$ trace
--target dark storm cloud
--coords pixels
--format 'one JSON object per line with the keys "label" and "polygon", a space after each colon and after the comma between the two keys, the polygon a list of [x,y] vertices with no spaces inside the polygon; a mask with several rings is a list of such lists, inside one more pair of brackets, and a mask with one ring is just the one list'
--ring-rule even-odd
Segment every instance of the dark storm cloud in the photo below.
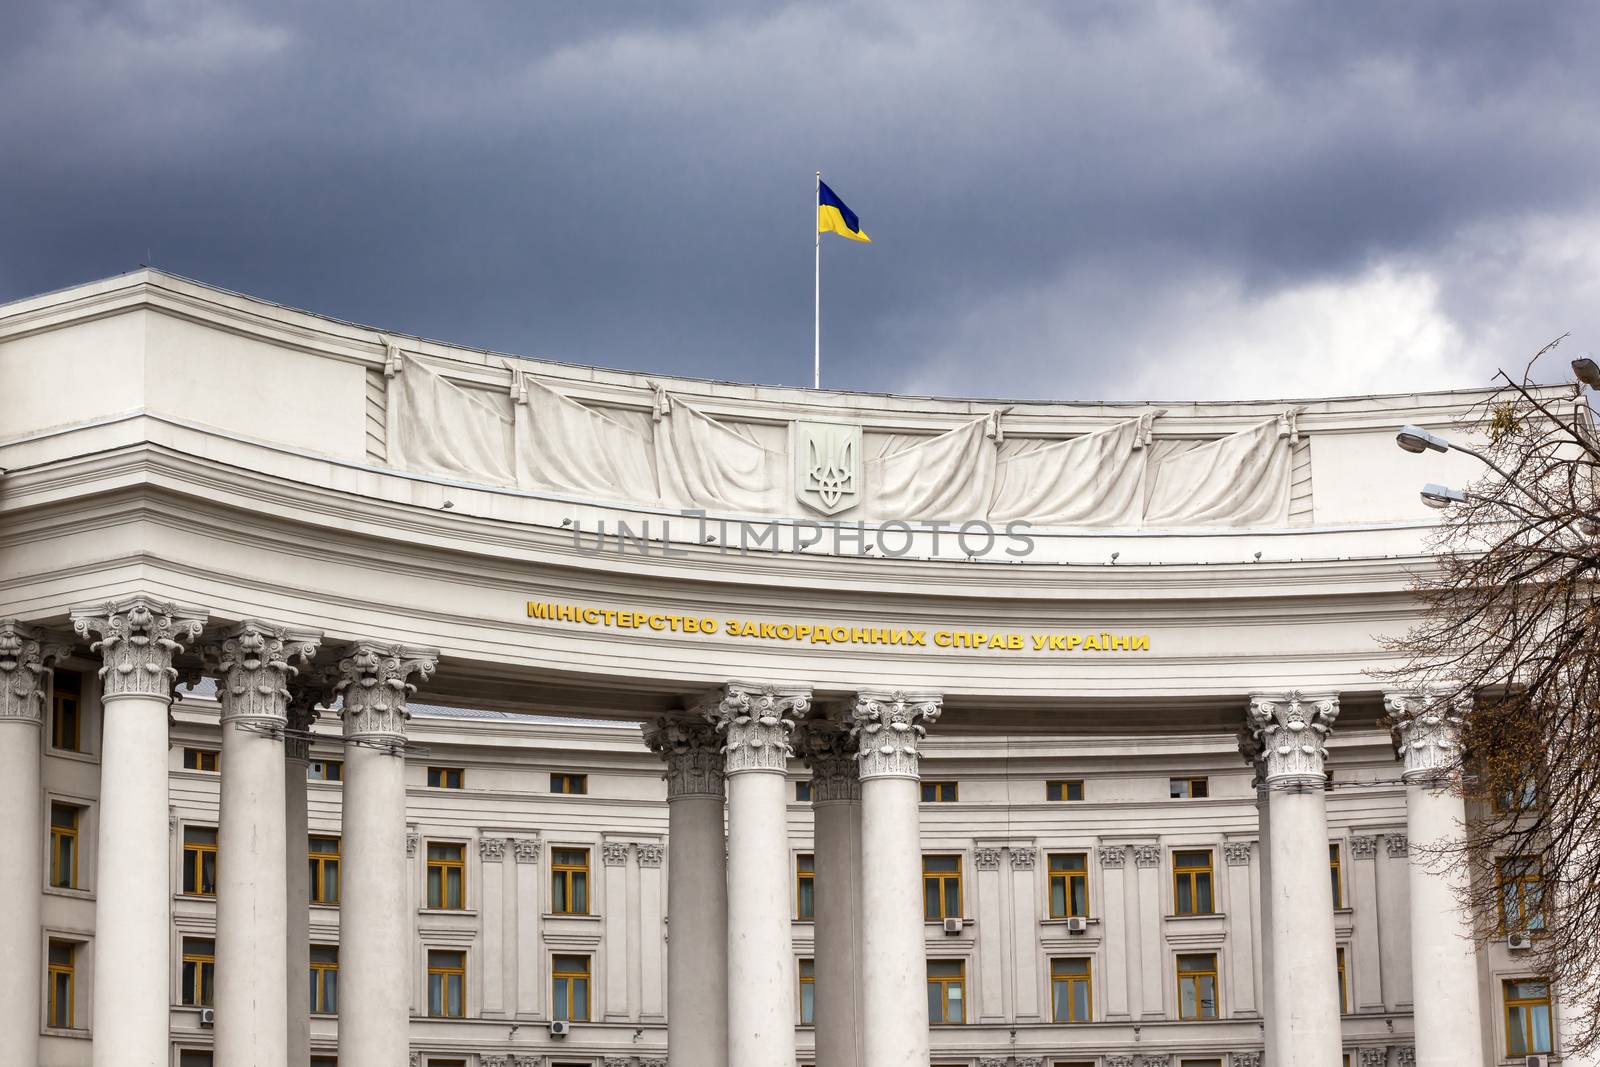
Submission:
{"label": "dark storm cloud", "polygon": [[[312,310],[461,343],[582,362],[766,382],[804,382],[811,348],[811,173],[820,165],[875,238],[874,245],[824,244],[825,358],[833,385],[1029,395],[1251,394],[1324,385],[1281,368],[1349,353],[1346,381],[1371,389],[1464,384],[1565,329],[1596,335],[1597,143],[1600,91],[1590,73],[1600,20],[1586,4],[967,3],[239,4],[153,0],[135,4],[10,5],[0,19],[0,138],[10,149],[0,173],[0,300],[112,273],[142,262]],[[1233,358],[1238,381],[1203,372]]]}

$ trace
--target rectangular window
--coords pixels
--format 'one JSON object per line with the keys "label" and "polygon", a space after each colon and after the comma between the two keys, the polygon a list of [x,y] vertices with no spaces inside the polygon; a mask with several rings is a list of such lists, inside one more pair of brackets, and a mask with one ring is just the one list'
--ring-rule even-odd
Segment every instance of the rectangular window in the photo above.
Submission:
{"label": "rectangular window", "polygon": [[809,802],[812,798],[812,782],[809,780],[802,780],[795,783],[795,798],[796,802]]}
{"label": "rectangular window", "polygon": [[587,775],[583,774],[561,773],[551,773],[550,778],[550,792],[554,794],[571,794],[576,795],[587,794]]}
{"label": "rectangular window", "polygon": [[585,849],[553,849],[552,854],[552,868],[551,911],[556,914],[585,915],[589,913],[588,899],[589,851]]}
{"label": "rectangular window", "polygon": [[1495,795],[1492,803],[1493,811],[1502,814],[1520,814],[1532,811],[1536,804],[1537,796],[1535,784],[1528,781],[1518,789],[1504,791]]}
{"label": "rectangular window", "polygon": [[1523,857],[1503,857],[1497,863],[1501,931],[1506,932],[1533,932],[1543,930],[1545,921],[1542,899],[1542,881],[1540,868],[1536,860]]}
{"label": "rectangular window", "polygon": [[315,1014],[337,1014],[338,946],[312,945],[310,949],[310,996],[309,1011]]}
{"label": "rectangular window", "polygon": [[78,884],[78,839],[81,808],[53,802],[50,806],[50,857],[49,884],[54,887],[75,888]]}
{"label": "rectangular window", "polygon": [[310,880],[310,903],[336,905],[340,902],[340,838],[327,836],[311,836],[308,841],[308,856]]}
{"label": "rectangular window", "polygon": [[1213,873],[1211,850],[1176,851],[1173,856],[1174,886],[1174,913],[1178,915],[1201,915],[1214,913],[1212,885]]}
{"label": "rectangular window", "polygon": [[47,1005],[47,1026],[58,1029],[70,1029],[74,1027],[75,969],[76,946],[69,942],[50,940],[48,944]]}
{"label": "rectangular window", "polygon": [[801,854],[796,857],[796,918],[804,920],[811,920],[815,918],[814,898],[815,860],[813,854]]}
{"label": "rectangular window", "polygon": [[464,951],[428,950],[428,1013],[430,1017],[449,1018],[464,1018],[465,994],[465,955]]}
{"label": "rectangular window", "polygon": [[438,844],[429,842],[427,850],[427,907],[431,909],[455,910],[464,908],[465,846],[460,844]]}
{"label": "rectangular window", "polygon": [[215,985],[215,944],[213,939],[183,937],[182,942],[180,1003],[190,1006],[213,1006]]}
{"label": "rectangular window", "polygon": [[203,1050],[181,1050],[179,1054],[179,1067],[214,1067],[214,1061],[212,1052]]}
{"label": "rectangular window", "polygon": [[1208,779],[1203,776],[1169,778],[1169,797],[1175,799],[1193,799],[1209,797]]}
{"label": "rectangular window", "polygon": [[1089,901],[1086,853],[1053,853],[1048,856],[1048,879],[1050,899],[1050,917],[1089,916]]}
{"label": "rectangular window", "polygon": [[215,887],[217,852],[217,830],[213,827],[191,827],[184,828],[183,879],[183,895],[211,896],[215,894]]}
{"label": "rectangular window", "polygon": [[1061,802],[1082,801],[1084,797],[1084,784],[1082,780],[1060,780],[1046,782],[1046,802]]}
{"label": "rectangular window", "polygon": [[194,748],[184,748],[183,765],[185,769],[198,771],[215,772],[219,771],[220,752],[213,750]]}
{"label": "rectangular window", "polygon": [[78,672],[58,669],[52,674],[51,745],[58,750],[76,752],[81,751],[81,677]]}
{"label": "rectangular window", "polygon": [[1340,1014],[1348,1014],[1348,976],[1346,962],[1346,948],[1340,945],[1336,950],[1336,969],[1339,994]]}
{"label": "rectangular window", "polygon": [[1180,1020],[1214,1019],[1218,1017],[1217,991],[1218,987],[1217,958],[1215,954],[1187,954],[1177,956],[1177,972],[1179,1015]]}
{"label": "rectangular window", "polygon": [[552,1017],[557,1020],[588,1021],[590,1014],[590,956],[554,956],[552,965],[553,986]]}
{"label": "rectangular window", "polygon": [[313,760],[308,763],[307,770],[307,781],[342,782],[342,761],[336,760]]}
{"label": "rectangular window", "polygon": [[815,1025],[815,971],[813,959],[800,959],[798,968],[799,978],[799,993],[800,1025]]}
{"label": "rectangular window", "polygon": [[958,798],[958,783],[954,781],[922,781],[921,786],[921,799],[923,803],[957,802]]}
{"label": "rectangular window", "polygon": [[1344,907],[1342,891],[1341,862],[1340,846],[1336,844],[1329,844],[1329,859],[1333,906],[1336,910]]}
{"label": "rectangular window", "polygon": [[962,916],[961,856],[957,855],[930,855],[923,858],[925,920],[934,921]]}
{"label": "rectangular window", "polygon": [[1092,1020],[1092,977],[1090,960],[1086,958],[1068,958],[1051,960],[1051,972],[1053,1021],[1057,1023],[1084,1023]]}
{"label": "rectangular window", "polygon": [[464,770],[460,768],[430,767],[427,770],[427,785],[432,788],[453,789],[463,789]]}
{"label": "rectangular window", "polygon": [[964,960],[928,960],[927,965],[927,977],[929,1020],[931,1025],[952,1025],[965,1023],[964,970]]}
{"label": "rectangular window", "polygon": [[1524,978],[1503,981],[1503,989],[1508,1058],[1551,1052],[1551,1008],[1548,983],[1536,979]]}

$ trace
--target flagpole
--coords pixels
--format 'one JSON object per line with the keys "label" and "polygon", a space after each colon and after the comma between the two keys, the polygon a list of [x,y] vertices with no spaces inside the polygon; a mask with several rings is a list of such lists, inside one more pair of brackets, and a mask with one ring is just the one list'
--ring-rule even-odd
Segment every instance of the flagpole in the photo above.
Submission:
{"label": "flagpole", "polygon": [[815,209],[813,213],[813,222],[815,250],[814,301],[814,388],[820,389],[820,230],[817,224],[817,218],[820,213],[820,193],[821,175],[819,169],[816,173]]}

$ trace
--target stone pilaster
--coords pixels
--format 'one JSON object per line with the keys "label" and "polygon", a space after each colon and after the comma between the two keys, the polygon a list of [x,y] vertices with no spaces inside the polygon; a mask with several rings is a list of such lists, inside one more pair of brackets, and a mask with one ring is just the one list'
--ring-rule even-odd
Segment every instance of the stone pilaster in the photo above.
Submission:
{"label": "stone pilaster", "polygon": [[852,1067],[863,1063],[864,1045],[857,994],[862,986],[862,961],[859,949],[863,926],[861,831],[861,786],[857,760],[848,725],[836,719],[813,719],[803,722],[796,740],[802,755],[810,767],[814,833],[815,1033],[815,1061]]}

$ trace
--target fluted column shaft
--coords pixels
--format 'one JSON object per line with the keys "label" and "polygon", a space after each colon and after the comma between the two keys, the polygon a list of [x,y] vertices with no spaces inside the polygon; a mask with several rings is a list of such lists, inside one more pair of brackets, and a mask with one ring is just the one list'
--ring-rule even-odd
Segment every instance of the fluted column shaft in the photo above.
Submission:
{"label": "fluted column shaft", "polygon": [[814,823],[815,1055],[817,1063],[829,1067],[862,1067],[864,1043],[861,1021],[862,973],[860,946],[863,931],[861,783],[847,728],[839,724],[820,724],[808,722],[801,749],[812,770],[812,799]]}
{"label": "fluted column shaft", "polygon": [[929,1023],[926,991],[927,969],[921,906],[920,789],[918,746],[927,724],[937,719],[941,705],[940,697],[898,693],[858,693],[851,712],[857,746],[861,784],[862,928],[862,980],[863,1060],[874,1067],[926,1067],[929,1061]]}
{"label": "fluted column shaft", "polygon": [[307,777],[310,739],[307,735],[316,718],[315,707],[321,696],[320,688],[302,681],[292,685],[283,768],[284,790],[284,823],[285,911],[284,942],[287,1063],[294,1065],[310,1062],[309,923],[310,880],[308,862],[309,829]]}
{"label": "fluted column shaft", "polygon": [[103,724],[95,918],[93,1011],[95,1067],[165,1067],[169,1062],[169,992],[171,920],[171,887],[162,865],[152,869],[153,858],[169,856],[168,795],[168,717],[176,674],[171,658],[203,628],[204,616],[142,597],[72,614],[80,635],[100,635],[91,647],[103,655],[102,688]]}
{"label": "fluted column shaft", "polygon": [[663,718],[645,730],[646,743],[667,763],[669,825],[668,848],[668,1067],[729,1067],[728,914],[727,852],[724,835],[725,778],[719,739],[713,727],[704,721]]}
{"label": "fluted column shaft", "polygon": [[1281,1018],[1276,999],[1277,987],[1273,927],[1271,824],[1270,793],[1264,781],[1258,778],[1257,790],[1260,920],[1261,924],[1262,1004],[1265,1056],[1267,1064],[1276,1063],[1282,1040],[1280,1036]]}
{"label": "fluted column shaft", "polygon": [[1407,800],[1407,836],[1412,851],[1408,869],[1416,1060],[1417,1067],[1483,1067],[1476,956],[1470,925],[1460,906],[1467,872],[1447,851],[1459,845],[1465,824],[1465,805],[1454,785],[1459,772],[1461,719],[1446,700],[1429,694],[1386,694],[1385,703],[1395,724],[1398,758],[1402,761]]}

